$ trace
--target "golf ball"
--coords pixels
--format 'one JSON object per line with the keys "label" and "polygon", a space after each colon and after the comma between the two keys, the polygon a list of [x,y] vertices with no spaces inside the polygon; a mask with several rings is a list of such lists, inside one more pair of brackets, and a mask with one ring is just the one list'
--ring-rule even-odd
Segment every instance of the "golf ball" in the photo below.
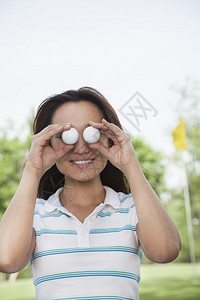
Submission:
{"label": "golf ball", "polygon": [[64,143],[69,144],[74,144],[78,141],[79,135],[78,131],[74,128],[73,127],[70,129],[62,132],[62,139]]}
{"label": "golf ball", "polygon": [[90,126],[86,128],[83,133],[83,137],[86,142],[91,143],[96,143],[100,138],[100,133],[99,129],[95,128],[91,126]]}

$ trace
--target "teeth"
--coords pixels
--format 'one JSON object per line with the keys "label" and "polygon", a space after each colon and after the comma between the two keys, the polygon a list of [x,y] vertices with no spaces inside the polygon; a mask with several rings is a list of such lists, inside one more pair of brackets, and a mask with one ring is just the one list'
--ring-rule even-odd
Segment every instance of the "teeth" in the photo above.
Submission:
{"label": "teeth", "polygon": [[87,160],[83,161],[73,161],[74,164],[86,164],[92,162],[92,160]]}

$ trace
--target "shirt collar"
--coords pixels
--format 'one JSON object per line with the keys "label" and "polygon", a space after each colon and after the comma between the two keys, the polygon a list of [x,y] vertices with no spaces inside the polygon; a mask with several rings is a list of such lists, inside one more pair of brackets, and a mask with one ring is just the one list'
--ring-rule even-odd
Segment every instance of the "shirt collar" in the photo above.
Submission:
{"label": "shirt collar", "polygon": [[[48,198],[44,206],[44,210],[49,213],[50,213],[57,209],[62,210],[63,208],[60,201],[59,196],[61,192],[63,189],[63,187],[61,187],[52,195]],[[106,192],[106,196],[103,204],[112,206],[114,209],[118,209],[120,205],[120,203],[117,192],[111,188],[107,186],[103,185],[104,188]]]}
{"label": "shirt collar", "polygon": [[114,190],[111,188],[107,186],[102,186],[104,187],[106,191],[106,195],[104,203],[105,204],[112,206],[115,209],[119,209],[120,205],[119,196],[118,198],[118,193]]}
{"label": "shirt collar", "polygon": [[44,210],[49,213],[50,213],[59,208],[62,207],[61,204],[60,199],[59,201],[59,196],[61,192],[63,189],[63,187],[59,188],[56,192],[57,193],[55,193],[48,198],[44,206]]}

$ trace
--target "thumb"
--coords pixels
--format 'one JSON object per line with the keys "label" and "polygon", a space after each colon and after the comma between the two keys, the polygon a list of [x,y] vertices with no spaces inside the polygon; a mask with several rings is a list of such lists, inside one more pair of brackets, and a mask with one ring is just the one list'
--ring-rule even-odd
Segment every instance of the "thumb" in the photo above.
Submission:
{"label": "thumb", "polygon": [[97,150],[104,156],[108,159],[110,159],[110,155],[111,157],[110,153],[109,148],[108,148],[101,143],[99,142],[91,144],[90,143],[90,147],[93,149],[96,149]]}

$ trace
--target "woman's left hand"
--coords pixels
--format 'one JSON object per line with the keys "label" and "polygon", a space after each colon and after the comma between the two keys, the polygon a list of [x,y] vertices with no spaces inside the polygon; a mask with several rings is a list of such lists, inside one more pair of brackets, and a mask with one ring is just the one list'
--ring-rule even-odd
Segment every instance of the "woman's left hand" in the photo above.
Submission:
{"label": "woman's left hand", "polygon": [[98,128],[102,134],[103,134],[108,138],[112,140],[114,144],[110,148],[106,147],[104,143],[101,142],[101,140],[93,144],[90,144],[90,147],[97,150],[109,160],[112,164],[123,172],[124,172],[126,168],[130,163],[137,162],[136,154],[132,145],[131,140],[128,134],[127,134],[116,125],[107,121],[104,119],[102,119],[102,123],[96,123],[91,121],[89,124],[95,128]]}

